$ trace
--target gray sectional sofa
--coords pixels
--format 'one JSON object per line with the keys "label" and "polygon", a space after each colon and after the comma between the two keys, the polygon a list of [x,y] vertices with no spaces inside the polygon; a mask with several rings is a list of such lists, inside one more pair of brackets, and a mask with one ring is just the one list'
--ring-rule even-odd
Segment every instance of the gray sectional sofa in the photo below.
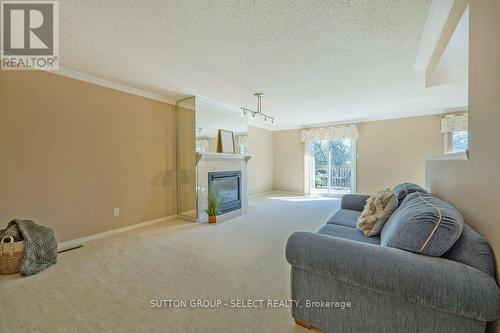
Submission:
{"label": "gray sectional sofa", "polygon": [[[442,257],[429,256],[382,245],[380,236],[367,237],[355,227],[368,196],[362,195],[344,195],[341,201],[341,207],[317,233],[307,232],[296,232],[290,236],[286,248],[286,257],[291,266],[291,297],[298,302],[292,308],[292,315],[298,324],[308,327],[312,326],[326,332],[484,332],[487,322],[499,318],[500,306],[500,292],[494,277],[494,260],[488,242],[465,223],[458,239]],[[398,209],[404,209],[405,200]]]}

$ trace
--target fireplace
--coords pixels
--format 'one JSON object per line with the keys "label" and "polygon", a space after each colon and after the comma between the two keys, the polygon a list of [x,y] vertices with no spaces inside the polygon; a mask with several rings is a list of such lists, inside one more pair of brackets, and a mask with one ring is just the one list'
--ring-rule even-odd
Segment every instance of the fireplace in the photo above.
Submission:
{"label": "fireplace", "polygon": [[229,212],[234,210],[241,209],[242,206],[241,201],[241,171],[224,171],[220,172],[208,172],[208,185],[209,191],[215,191],[221,204],[220,211],[221,209],[221,214]]}

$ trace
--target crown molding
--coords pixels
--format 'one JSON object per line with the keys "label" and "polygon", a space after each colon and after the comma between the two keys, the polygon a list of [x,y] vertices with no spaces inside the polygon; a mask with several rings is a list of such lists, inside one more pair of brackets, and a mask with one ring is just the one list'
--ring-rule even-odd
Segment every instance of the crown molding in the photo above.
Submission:
{"label": "crown molding", "polygon": [[195,95],[196,98],[201,100],[207,103],[212,105],[217,106],[226,110],[234,112],[240,112],[240,108],[221,102],[218,101],[210,98],[198,95]]}
{"label": "crown molding", "polygon": [[81,81],[112,89],[153,100],[174,105],[176,104],[177,100],[172,98],[147,91],[112,81],[88,74],[62,67],[57,70],[47,70],[46,72]]}
{"label": "crown molding", "polygon": [[418,112],[413,112],[402,115],[388,115],[368,117],[355,119],[336,122],[321,123],[298,126],[293,126],[273,129],[272,131],[283,131],[287,130],[308,129],[316,128],[320,127],[339,126],[372,122],[376,121],[395,120],[409,118],[423,117],[430,116],[436,116],[451,113],[459,113],[468,111],[468,106],[463,106],[461,107],[429,110],[429,111],[424,113]]}

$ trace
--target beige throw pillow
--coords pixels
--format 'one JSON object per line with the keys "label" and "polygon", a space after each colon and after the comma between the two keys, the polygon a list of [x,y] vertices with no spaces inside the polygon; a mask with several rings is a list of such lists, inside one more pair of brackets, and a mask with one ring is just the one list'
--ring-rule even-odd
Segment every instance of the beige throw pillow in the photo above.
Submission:
{"label": "beige throw pillow", "polygon": [[368,237],[380,234],[381,230],[388,219],[398,206],[398,201],[393,191],[386,189],[376,193],[369,198],[366,203],[363,211],[357,221],[357,229],[362,231]]}

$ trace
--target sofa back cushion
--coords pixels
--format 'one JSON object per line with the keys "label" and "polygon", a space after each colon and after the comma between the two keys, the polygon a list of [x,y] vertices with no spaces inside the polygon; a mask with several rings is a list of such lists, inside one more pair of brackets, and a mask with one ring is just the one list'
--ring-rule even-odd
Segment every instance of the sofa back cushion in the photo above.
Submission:
{"label": "sofa back cushion", "polygon": [[490,245],[487,240],[480,235],[473,229],[464,222],[464,227],[461,235],[457,241],[442,257],[468,265],[482,271],[494,277],[494,260]]}
{"label": "sofa back cushion", "polygon": [[451,205],[427,193],[415,192],[408,195],[398,208],[391,216],[383,228],[381,234],[381,245],[391,247],[397,248],[431,256],[441,256],[449,250],[458,239],[462,232],[464,223],[462,215]]}
{"label": "sofa back cushion", "polygon": [[393,191],[395,194],[399,204],[400,205],[406,197],[408,195],[415,192],[428,193],[425,189],[418,185],[413,183],[401,183],[394,187]]}

